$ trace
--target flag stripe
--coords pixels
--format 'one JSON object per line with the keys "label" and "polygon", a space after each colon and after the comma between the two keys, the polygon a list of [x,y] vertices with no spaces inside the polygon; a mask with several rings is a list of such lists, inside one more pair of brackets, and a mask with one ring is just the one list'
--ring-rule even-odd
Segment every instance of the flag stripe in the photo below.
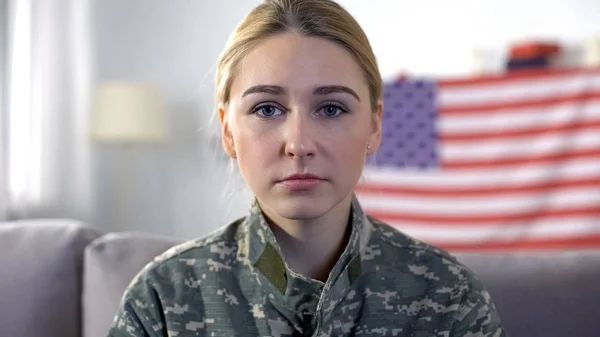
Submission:
{"label": "flag stripe", "polygon": [[531,239],[550,239],[572,237],[576,237],[582,235],[595,235],[600,234],[600,219],[591,217],[574,217],[566,220],[552,221],[535,221],[515,226],[494,225],[473,227],[473,226],[432,227],[419,224],[412,224],[406,223],[396,224],[392,223],[390,224],[406,234],[424,240],[442,240],[447,243],[474,243],[479,241],[496,240],[511,240],[524,238]]}
{"label": "flag stripe", "polygon": [[502,222],[506,225],[518,225],[526,221],[532,221],[536,219],[551,219],[562,218],[572,216],[600,216],[600,205],[596,205],[589,207],[577,207],[562,209],[546,209],[543,207],[534,210],[521,212],[516,214],[507,214],[503,213],[479,215],[452,215],[424,214],[412,212],[402,212],[394,210],[386,210],[378,211],[370,209],[369,214],[385,222],[393,222],[404,221],[426,223],[431,225],[448,226],[452,226],[461,224],[478,226],[487,223],[491,223]]}
{"label": "flag stripe", "polygon": [[585,102],[572,102],[557,104],[544,109],[542,114],[539,109],[525,108],[527,109],[513,109],[488,113],[476,113],[452,116],[438,119],[437,127],[441,134],[445,136],[456,134],[467,134],[510,129],[523,130],[539,127],[549,127],[577,122],[597,122],[600,118],[600,99],[596,99]]}
{"label": "flag stripe", "polygon": [[438,95],[438,103],[441,105],[453,105],[476,104],[492,102],[501,102],[518,98],[538,98],[552,96],[558,93],[563,94],[568,94],[579,93],[583,91],[596,90],[600,89],[600,70],[599,72],[584,74],[583,73],[552,78],[544,79],[544,82],[537,79],[524,79],[517,81],[507,81],[490,84],[482,84],[474,86],[467,86],[449,87],[443,85],[439,86]]}
{"label": "flag stripe", "polygon": [[[474,142],[484,140],[492,140],[519,137],[553,134],[563,132],[594,131],[600,133],[600,120],[584,121],[578,121],[577,120],[556,125],[532,127],[528,129],[523,129],[507,128],[503,130],[492,131],[488,130],[484,131],[479,131],[467,133],[455,133],[445,132],[440,136],[440,140],[445,143],[452,142],[466,142],[464,141]],[[562,137],[562,133],[558,135]]]}
{"label": "flag stripe", "polygon": [[535,108],[541,109],[550,107],[557,104],[579,102],[584,102],[599,99],[600,97],[600,90],[596,90],[594,91],[584,92],[567,95],[557,95],[541,98],[530,98],[510,100],[510,101],[462,105],[444,105],[439,107],[439,114],[444,115],[444,116],[470,114],[475,112],[480,113],[488,113],[492,112],[512,109]]}
{"label": "flag stripe", "polygon": [[477,142],[466,141],[448,142],[444,143],[439,150],[442,161],[481,160],[498,158],[518,160],[524,158],[565,153],[584,150],[589,150],[600,149],[600,127],[596,130],[587,130],[579,132],[562,132],[538,136],[509,138],[500,140],[494,139],[487,141],[482,140]]}
{"label": "flag stripe", "polygon": [[584,69],[577,67],[572,68],[556,69],[539,69],[515,71],[508,73],[486,75],[477,77],[467,77],[442,79],[438,81],[438,86],[447,89],[455,87],[477,87],[483,85],[495,84],[502,83],[502,84],[509,83],[518,85],[520,81],[527,80],[535,80],[539,82],[550,80],[554,78],[562,78],[569,76],[592,74],[600,74],[600,68],[586,68]]}
{"label": "flag stripe", "polygon": [[555,153],[538,155],[519,158],[504,158],[502,157],[489,159],[485,158],[479,159],[462,159],[456,160],[448,159],[443,162],[443,168],[451,170],[479,168],[504,167],[531,165],[541,163],[555,163],[557,164],[565,160],[581,158],[600,158],[600,149],[594,148],[593,149],[575,150],[562,150]]}
{"label": "flag stripe", "polygon": [[493,185],[481,186],[467,186],[463,185],[457,186],[406,186],[382,183],[357,184],[355,191],[366,198],[375,195],[387,196],[406,195],[417,197],[466,197],[503,196],[508,194],[523,193],[547,193],[554,190],[564,188],[571,188],[596,187],[600,192],[600,176],[596,177],[579,177],[561,180],[562,179],[547,178],[543,181],[533,182],[513,183],[509,185],[505,185],[497,186]]}
{"label": "flag stripe", "polygon": [[483,188],[530,183],[542,183],[550,179],[576,179],[580,177],[600,177],[600,160],[594,156],[589,158],[578,158],[570,160],[566,160],[556,164],[539,163],[528,166],[518,166],[507,170],[503,167],[497,168],[472,169],[466,168],[459,170],[447,171],[434,169],[426,170],[407,169],[400,171],[390,168],[377,168],[369,167],[364,170],[362,179],[358,186],[372,185],[379,186],[386,184],[393,186],[428,189],[435,188]]}
{"label": "flag stripe", "polygon": [[557,210],[573,207],[592,207],[600,204],[600,189],[596,186],[586,186],[582,187],[557,189],[543,192],[515,193],[508,195],[495,195],[459,197],[457,196],[450,199],[446,197],[416,197],[412,195],[401,194],[393,195],[363,195],[363,202],[372,212],[384,212],[391,208],[396,212],[409,212],[413,214],[427,215],[434,213],[441,217],[450,217],[467,214],[475,217],[493,214],[517,215],[536,211],[543,207],[546,211]]}
{"label": "flag stripe", "polygon": [[505,251],[530,251],[553,250],[597,249],[600,245],[600,235],[592,236],[580,236],[572,238],[558,239],[546,239],[530,240],[526,239],[507,241],[505,242],[501,241],[497,242],[492,240],[483,242],[458,244],[454,243],[447,243],[443,241],[429,241],[429,243],[446,250],[454,252],[482,252]]}

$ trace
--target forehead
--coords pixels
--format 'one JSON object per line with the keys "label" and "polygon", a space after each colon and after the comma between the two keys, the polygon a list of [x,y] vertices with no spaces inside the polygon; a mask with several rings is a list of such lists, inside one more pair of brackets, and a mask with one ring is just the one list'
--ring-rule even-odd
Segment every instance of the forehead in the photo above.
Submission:
{"label": "forehead", "polygon": [[326,39],[315,37],[306,37],[291,33],[285,33],[268,38],[262,41],[247,54],[240,64],[232,86],[232,97],[239,96],[244,89],[257,84],[274,85],[279,85],[293,90],[298,89],[308,89],[321,85],[341,85],[350,86],[361,95],[368,91],[367,83],[364,78],[362,70],[352,55],[345,49],[339,45]]}

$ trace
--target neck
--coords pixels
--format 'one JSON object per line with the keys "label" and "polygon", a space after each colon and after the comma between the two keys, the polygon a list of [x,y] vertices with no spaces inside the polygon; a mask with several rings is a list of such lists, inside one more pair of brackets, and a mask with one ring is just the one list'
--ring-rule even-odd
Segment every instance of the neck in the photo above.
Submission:
{"label": "neck", "polygon": [[282,218],[266,210],[265,211],[270,226],[281,249],[288,267],[296,272],[310,278],[325,282],[334,266],[345,249],[352,229],[348,224],[351,208],[351,197],[345,199],[320,218],[299,220]]}

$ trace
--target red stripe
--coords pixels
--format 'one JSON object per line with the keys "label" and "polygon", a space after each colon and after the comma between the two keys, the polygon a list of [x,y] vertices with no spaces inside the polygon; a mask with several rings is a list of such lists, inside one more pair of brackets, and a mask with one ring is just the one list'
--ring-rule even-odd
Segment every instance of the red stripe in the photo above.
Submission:
{"label": "red stripe", "polygon": [[487,242],[465,243],[460,244],[443,242],[427,242],[435,246],[451,252],[483,252],[506,251],[510,252],[521,251],[563,250],[597,249],[600,248],[600,234],[591,236],[559,239],[514,240],[516,241],[502,242],[489,241]]}
{"label": "red stripe", "polygon": [[443,170],[454,169],[464,169],[487,168],[511,166],[523,166],[544,163],[558,163],[563,161],[582,158],[598,158],[600,161],[600,149],[591,149],[587,150],[567,150],[557,153],[548,154],[518,158],[494,158],[490,159],[458,160],[446,160],[442,162]]}
{"label": "red stripe", "polygon": [[[576,132],[592,130],[596,130],[600,133],[600,120],[595,120],[593,121],[571,121],[566,124],[530,128],[526,129],[508,129],[493,131],[484,131],[464,133],[465,132],[447,133],[443,133],[440,135],[440,139],[445,142],[463,142],[472,141],[493,140],[517,137],[522,137],[544,135],[566,132]],[[567,134],[564,139],[567,139],[571,136]]]}
{"label": "red stripe", "polygon": [[501,223],[505,225],[518,225],[535,220],[542,219],[561,218],[573,216],[600,216],[600,205],[588,207],[561,209],[541,209],[530,211],[525,211],[514,214],[509,214],[501,213],[497,214],[473,215],[443,215],[414,213],[395,211],[374,211],[366,209],[366,213],[384,222],[389,223],[405,222],[422,223],[432,226],[472,225],[477,226],[485,225],[488,223]]}
{"label": "red stripe", "polygon": [[478,85],[495,84],[527,80],[546,80],[566,76],[581,74],[591,74],[600,73],[600,68],[588,68],[576,67],[574,68],[548,69],[540,70],[525,70],[517,71],[501,74],[496,74],[473,77],[450,78],[439,80],[438,85],[443,88],[445,88]]}
{"label": "red stripe", "polygon": [[566,103],[571,103],[576,102],[581,104],[586,101],[600,98],[600,91],[589,91],[570,95],[554,96],[539,98],[531,98],[516,100],[508,100],[501,102],[463,105],[444,105],[439,107],[439,114],[444,116],[451,115],[462,115],[476,113],[486,113],[504,110],[513,110],[517,111],[522,109],[531,108],[548,108],[554,105]]}
{"label": "red stripe", "polygon": [[518,193],[527,193],[531,192],[536,193],[550,192],[557,189],[574,188],[582,188],[597,187],[600,191],[600,177],[590,178],[567,179],[562,181],[554,180],[549,180],[541,182],[488,187],[475,186],[445,187],[415,187],[394,185],[393,183],[379,183],[357,184],[355,190],[358,194],[365,195],[379,195],[392,196],[406,195],[424,197],[481,197],[493,195],[502,195]]}

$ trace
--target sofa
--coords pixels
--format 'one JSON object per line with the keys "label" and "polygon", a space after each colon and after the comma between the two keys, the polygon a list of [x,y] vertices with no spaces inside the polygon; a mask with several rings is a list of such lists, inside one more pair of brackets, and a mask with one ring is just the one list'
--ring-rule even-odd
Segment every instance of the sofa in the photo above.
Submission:
{"label": "sofa", "polygon": [[[103,233],[81,222],[59,219],[40,219],[0,223],[0,336],[23,337],[105,337],[123,292],[136,273],[154,257],[183,240],[140,233]],[[564,252],[510,253],[472,253],[454,254],[464,263],[476,272],[489,290],[496,303],[506,329],[511,337],[583,337],[600,336],[600,249]]]}

